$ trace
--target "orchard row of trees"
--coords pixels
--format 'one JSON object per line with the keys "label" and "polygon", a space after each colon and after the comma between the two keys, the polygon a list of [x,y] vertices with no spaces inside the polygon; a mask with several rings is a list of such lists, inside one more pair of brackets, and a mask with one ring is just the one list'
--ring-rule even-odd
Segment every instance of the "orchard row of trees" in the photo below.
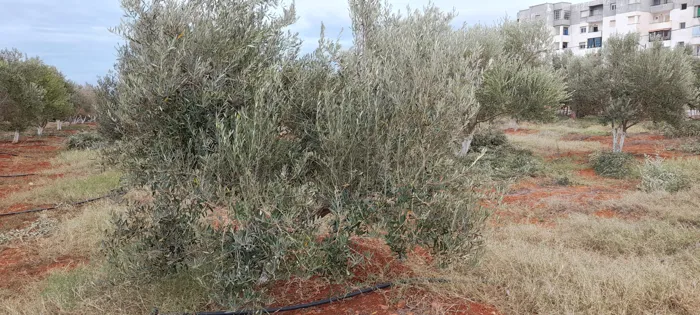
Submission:
{"label": "orchard row of trees", "polygon": [[700,83],[696,72],[700,69],[699,61],[695,58],[683,47],[669,48],[663,47],[660,42],[653,43],[652,48],[642,48],[639,44],[638,34],[633,33],[622,36],[610,37],[600,52],[577,57],[570,54],[559,55],[555,59],[555,67],[563,69],[570,93],[569,105],[577,116],[598,115],[602,123],[611,126],[613,137],[613,152],[622,152],[628,129],[644,121],[665,122],[677,127],[687,118],[685,109],[697,106]]}
{"label": "orchard row of trees", "polygon": [[37,128],[37,134],[41,135],[49,121],[56,120],[57,129],[61,129],[62,121],[69,118],[85,119],[94,115],[93,107],[96,100],[94,88],[89,85],[82,86],[68,80],[54,67],[46,64],[36,57],[29,58],[18,50],[1,50],[0,55],[0,128],[10,131],[14,131],[13,143],[19,142],[19,133],[27,128],[33,126]]}

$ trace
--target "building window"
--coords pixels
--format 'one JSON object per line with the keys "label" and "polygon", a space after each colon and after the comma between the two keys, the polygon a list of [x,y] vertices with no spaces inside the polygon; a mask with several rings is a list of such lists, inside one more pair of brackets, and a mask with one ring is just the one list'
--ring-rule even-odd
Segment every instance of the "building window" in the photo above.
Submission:
{"label": "building window", "polygon": [[616,20],[610,20],[609,25],[611,28],[617,27],[616,26]]}
{"label": "building window", "polygon": [[700,26],[694,26],[692,29],[692,36],[695,37],[700,37]]}
{"label": "building window", "polygon": [[599,30],[599,28],[597,24],[595,24],[591,26],[591,32],[598,32]]}
{"label": "building window", "polygon": [[671,40],[671,30],[658,30],[660,31],[655,31],[649,32],[649,40],[650,42],[657,41],[662,41]]}
{"label": "building window", "polygon": [[680,29],[684,29],[686,28],[686,24],[685,22],[681,22],[679,26]]}
{"label": "building window", "polygon": [[583,34],[587,33],[587,27],[583,26],[585,27],[581,27],[580,30],[581,34]]}
{"label": "building window", "polygon": [[595,38],[589,38],[587,43],[587,47],[590,48],[597,48],[602,47],[602,37],[599,37]]}
{"label": "building window", "polygon": [[570,11],[564,11],[564,18],[565,20],[569,20],[570,19],[570,15],[571,15]]}
{"label": "building window", "polygon": [[562,28],[562,34],[565,35],[569,35],[569,27],[565,26],[563,27]]}
{"label": "building window", "polygon": [[651,23],[658,23],[669,22],[670,20],[670,15],[666,14],[658,14],[660,15],[655,15],[653,18],[653,22]]}
{"label": "building window", "polygon": [[677,46],[682,47],[686,46],[685,45],[685,42],[681,42],[683,41],[679,42],[678,41]]}
{"label": "building window", "polygon": [[563,10],[555,10],[554,13],[554,20],[560,20],[561,18],[561,11]]}
{"label": "building window", "polygon": [[700,6],[695,6],[694,17],[700,17]]}
{"label": "building window", "polygon": [[586,49],[586,42],[580,42],[579,45],[579,49]]}
{"label": "building window", "polygon": [[568,42],[562,42],[562,49],[567,49],[568,47]]}
{"label": "building window", "polygon": [[668,4],[670,0],[653,0],[653,4],[651,5],[657,6],[655,5]]}
{"label": "building window", "polygon": [[687,3],[683,3],[682,5],[681,3],[681,10],[686,10],[687,8]]}
{"label": "building window", "polygon": [[612,11],[616,11],[616,3],[611,3],[610,6],[610,10]]}

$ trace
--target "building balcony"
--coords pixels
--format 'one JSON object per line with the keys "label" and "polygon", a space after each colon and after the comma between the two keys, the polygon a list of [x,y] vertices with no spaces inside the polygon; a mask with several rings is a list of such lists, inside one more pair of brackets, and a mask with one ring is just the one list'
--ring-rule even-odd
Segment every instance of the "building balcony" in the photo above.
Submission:
{"label": "building balcony", "polygon": [[598,15],[594,15],[583,18],[581,20],[584,22],[590,23],[595,22],[602,22],[603,20],[603,14],[596,14]]}
{"label": "building balcony", "polygon": [[571,20],[569,19],[557,19],[559,20],[554,20],[554,22],[553,26],[570,26],[571,24]]}
{"label": "building balcony", "polygon": [[[637,11],[641,11],[641,3],[632,3],[627,5],[627,10],[628,12]],[[700,1],[700,0],[696,0],[699,1]]]}
{"label": "building balcony", "polygon": [[650,8],[650,12],[653,13],[669,12],[670,11],[674,8],[674,3],[672,2],[663,4],[656,5],[652,5]]}
{"label": "building balcony", "polygon": [[671,21],[667,21],[663,22],[662,21],[656,22],[652,21],[651,23],[650,21],[649,27],[651,30],[662,29],[671,29],[672,27],[672,23]]}

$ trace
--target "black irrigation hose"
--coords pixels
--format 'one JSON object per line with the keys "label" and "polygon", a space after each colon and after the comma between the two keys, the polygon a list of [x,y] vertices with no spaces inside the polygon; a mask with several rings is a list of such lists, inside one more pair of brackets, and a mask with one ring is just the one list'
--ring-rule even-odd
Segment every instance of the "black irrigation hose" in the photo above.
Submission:
{"label": "black irrigation hose", "polygon": [[4,152],[0,152],[0,155],[5,155],[17,157],[32,158],[31,156],[16,154],[17,153]]}
{"label": "black irrigation hose", "polygon": [[39,174],[29,173],[31,174],[24,174],[6,175],[0,175],[0,178],[13,178],[22,177],[35,176]]}
{"label": "black irrigation hose", "polygon": [[[342,296],[337,296],[307,303],[281,307],[274,307],[255,310],[224,311],[208,312],[201,312],[193,313],[196,315],[244,315],[267,314],[290,311],[309,308],[322,305],[328,304],[350,298],[360,295],[392,287],[400,283],[406,283],[422,281],[425,282],[442,283],[451,282],[446,279],[427,278],[429,279],[408,279],[391,282],[380,283],[373,286],[353,291]],[[152,315],[157,315],[159,314],[157,309],[155,309]]]}
{"label": "black irrigation hose", "polygon": [[[56,204],[51,206],[42,208],[33,209],[14,212],[4,213],[0,213],[0,217],[16,215],[30,213],[54,210],[62,206],[61,204]],[[77,206],[80,205],[96,201],[107,198],[115,194],[113,192],[102,196],[85,200],[68,204],[67,205]]]}

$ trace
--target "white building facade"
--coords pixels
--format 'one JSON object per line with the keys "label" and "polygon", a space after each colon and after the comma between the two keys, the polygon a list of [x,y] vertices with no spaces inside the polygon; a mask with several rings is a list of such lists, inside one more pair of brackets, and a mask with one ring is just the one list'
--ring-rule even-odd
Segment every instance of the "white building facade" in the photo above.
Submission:
{"label": "white building facade", "polygon": [[661,41],[667,48],[682,45],[691,46],[694,56],[700,56],[700,0],[598,0],[589,2],[572,4],[568,2],[548,3],[533,6],[518,13],[518,21],[543,20],[554,30],[554,45],[557,50],[571,50],[574,54],[579,55],[599,50],[608,38],[616,34],[624,34],[632,32],[639,33],[641,47],[650,47],[653,41]]}

